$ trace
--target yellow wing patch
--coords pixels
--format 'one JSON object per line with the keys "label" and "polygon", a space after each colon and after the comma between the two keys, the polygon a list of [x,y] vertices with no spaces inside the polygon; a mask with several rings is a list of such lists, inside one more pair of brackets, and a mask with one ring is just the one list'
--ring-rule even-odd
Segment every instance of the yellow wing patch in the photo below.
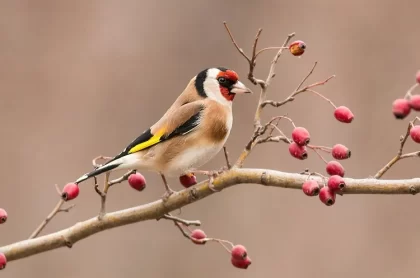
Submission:
{"label": "yellow wing patch", "polygon": [[160,130],[148,140],[144,142],[138,144],[131,148],[128,152],[129,154],[137,152],[142,150],[146,148],[156,144],[159,143],[161,138],[164,134],[166,130],[167,129],[163,128]]}

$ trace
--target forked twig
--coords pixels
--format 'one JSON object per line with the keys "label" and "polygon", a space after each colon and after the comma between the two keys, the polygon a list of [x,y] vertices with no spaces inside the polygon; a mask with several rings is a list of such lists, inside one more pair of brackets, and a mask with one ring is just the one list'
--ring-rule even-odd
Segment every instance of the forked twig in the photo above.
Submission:
{"label": "forked twig", "polygon": [[48,215],[41,223],[33,232],[30,236],[29,239],[31,239],[37,237],[47,225],[58,213],[63,212],[69,212],[75,205],[73,204],[66,208],[62,208],[62,206],[67,202],[61,198],[61,191],[56,184],[56,188],[58,193],[60,197],[59,201],[53,209]]}
{"label": "forked twig", "polygon": [[375,179],[379,179],[396,163],[400,160],[403,159],[413,157],[420,157],[420,152],[415,152],[404,154],[403,155],[403,150],[406,142],[410,134],[411,129],[417,121],[420,121],[420,117],[415,117],[414,120],[410,121],[406,132],[405,135],[400,137],[400,146],[398,151],[395,157],[390,160],[387,164],[376,173],[374,177]]}

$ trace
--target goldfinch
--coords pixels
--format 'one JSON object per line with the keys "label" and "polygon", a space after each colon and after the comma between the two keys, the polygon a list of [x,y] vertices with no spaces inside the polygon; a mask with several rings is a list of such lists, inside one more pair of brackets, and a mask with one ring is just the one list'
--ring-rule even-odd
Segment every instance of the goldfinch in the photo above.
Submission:
{"label": "goldfinch", "polygon": [[126,147],[123,151],[96,169],[78,178],[75,183],[77,184],[103,173],[124,169],[129,170],[143,170],[156,172],[160,174],[165,185],[166,191],[165,196],[167,197],[174,192],[168,185],[165,177],[180,176],[191,172],[211,160],[223,147],[231,131],[233,119],[232,110],[232,102],[237,94],[252,93],[240,80],[236,72],[222,67],[205,69],[192,78],[184,90],[167,111],[156,123],[146,130]]}

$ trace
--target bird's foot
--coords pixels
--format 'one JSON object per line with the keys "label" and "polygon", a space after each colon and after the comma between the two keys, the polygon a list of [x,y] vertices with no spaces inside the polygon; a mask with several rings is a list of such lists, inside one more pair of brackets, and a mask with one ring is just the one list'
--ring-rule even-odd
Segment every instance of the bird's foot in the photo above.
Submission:
{"label": "bird's foot", "polygon": [[214,179],[218,177],[220,175],[228,170],[227,167],[223,167],[219,170],[213,170],[209,171],[201,170],[194,171],[195,174],[201,174],[207,176],[208,176],[209,180],[208,185],[210,190],[211,190],[214,192],[218,192],[222,191],[215,188],[213,183]]}
{"label": "bird's foot", "polygon": [[161,198],[163,202],[167,202],[167,201],[172,194],[176,193],[177,192],[168,187],[165,192],[162,196]]}
{"label": "bird's foot", "polygon": [[176,193],[176,191],[172,190],[169,186],[165,176],[163,175],[165,174],[161,174],[161,177],[163,181],[165,188],[166,192],[163,194],[162,199],[163,202],[167,202],[167,201],[172,194]]}

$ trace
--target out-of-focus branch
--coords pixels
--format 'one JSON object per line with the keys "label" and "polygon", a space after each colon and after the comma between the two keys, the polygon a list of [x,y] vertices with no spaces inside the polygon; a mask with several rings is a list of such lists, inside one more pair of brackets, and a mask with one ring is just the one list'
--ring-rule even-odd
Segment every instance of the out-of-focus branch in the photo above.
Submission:
{"label": "out-of-focus branch", "polygon": [[[157,219],[161,218],[166,214],[211,195],[215,192],[209,188],[207,180],[195,185],[195,186],[182,190],[171,195],[164,205],[163,200],[159,200],[143,205],[105,214],[102,219],[95,217],[85,221],[77,223],[69,228],[43,236],[14,243],[6,246],[0,247],[0,252],[5,254],[8,261],[16,260],[44,252],[62,247],[70,247],[77,242],[97,233],[120,226],[126,225],[142,221]],[[258,169],[233,168],[214,179],[213,186],[218,190],[222,190],[234,185],[243,184],[257,184],[282,188],[301,189],[303,184],[307,178],[307,175],[287,173],[273,170]],[[343,191],[343,194],[414,194],[420,192],[420,178],[401,180],[355,179],[345,178],[346,186]],[[321,177],[312,177],[321,183]]]}

